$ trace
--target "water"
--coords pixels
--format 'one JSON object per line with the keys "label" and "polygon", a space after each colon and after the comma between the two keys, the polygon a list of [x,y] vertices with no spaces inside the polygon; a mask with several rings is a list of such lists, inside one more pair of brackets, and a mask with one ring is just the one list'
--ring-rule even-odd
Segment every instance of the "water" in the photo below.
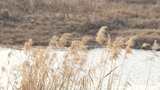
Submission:
{"label": "water", "polygon": [[[127,55],[127,57],[124,57],[124,53],[123,49],[122,52],[115,63],[115,64],[112,68],[111,65],[112,65],[111,60],[108,60],[106,49],[99,48],[95,49],[89,50],[87,54],[85,63],[83,67],[79,67],[78,65],[70,63],[73,67],[77,68],[81,68],[81,70],[78,76],[77,80],[85,75],[89,72],[89,69],[95,69],[94,75],[93,78],[94,84],[96,86],[91,87],[91,90],[97,89],[93,88],[94,87],[99,86],[97,81],[102,77],[108,74],[114,67],[118,66],[118,68],[114,71],[114,75],[113,90],[117,90],[117,87],[119,88],[118,90],[123,90],[124,88],[127,90],[160,90],[160,52],[147,51],[141,50],[134,50],[133,49],[132,54]],[[19,67],[23,62],[27,60],[27,56],[25,55],[23,51],[5,48],[1,48],[0,53],[0,90],[6,90],[8,89],[10,90],[17,89],[12,86],[13,85],[20,82],[20,78],[21,80],[18,66]],[[56,53],[56,62],[52,66],[53,69],[59,71],[61,70],[64,59],[66,52],[65,50],[58,50],[54,53]],[[106,90],[107,89],[108,77],[105,77],[103,82],[102,83],[102,90]],[[51,51],[50,55],[51,53],[52,55],[52,49]]]}

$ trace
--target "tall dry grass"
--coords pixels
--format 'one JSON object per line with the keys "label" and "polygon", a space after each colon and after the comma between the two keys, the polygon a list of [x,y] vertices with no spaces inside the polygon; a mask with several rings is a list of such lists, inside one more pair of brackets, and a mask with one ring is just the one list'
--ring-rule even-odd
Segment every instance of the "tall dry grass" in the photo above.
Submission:
{"label": "tall dry grass", "polygon": [[107,26],[102,26],[104,27],[101,27],[99,31],[98,31],[96,36],[96,40],[99,44],[103,45],[107,44],[107,41],[110,41],[106,39],[110,39],[109,35],[109,31]]}
{"label": "tall dry grass", "polygon": [[[117,89],[121,88],[122,77],[120,76],[118,78],[119,72],[117,74],[117,69],[119,69],[119,67],[124,68],[123,66],[125,62],[128,55],[132,53],[132,48],[136,43],[137,36],[129,37],[128,41],[124,41],[124,38],[117,38],[111,41],[111,37],[110,39],[106,39],[105,49],[103,53],[101,54],[103,54],[98,61],[100,61],[100,63],[96,63],[101,66],[99,67],[91,67],[86,63],[90,61],[87,59],[89,50],[88,50],[86,45],[88,41],[92,40],[94,39],[88,36],[84,36],[81,40],[74,40],[72,41],[70,46],[67,48],[63,57],[64,59],[59,62],[63,63],[57,67],[59,68],[55,68],[51,67],[57,64],[61,64],[56,62],[58,62],[58,55],[54,49],[49,46],[44,49],[33,49],[32,46],[33,42],[31,38],[26,42],[24,47],[25,51],[26,52],[30,53],[30,57],[29,60],[23,63],[21,69],[21,75],[22,77],[20,86],[19,90],[99,90],[104,89],[105,86],[107,90],[110,90]],[[51,44],[55,45],[55,43],[59,43],[59,38],[55,37],[53,37],[51,43]],[[121,57],[123,54],[123,60],[121,64],[117,63],[117,60],[121,54]],[[101,68],[98,72],[98,77],[96,72],[97,68]],[[155,41],[154,45],[156,46],[158,45],[156,41]],[[126,50],[124,54],[120,53],[124,50]],[[70,36],[70,34],[66,34],[66,36]],[[121,72],[121,75],[124,73],[125,72]],[[123,88],[127,88],[124,85]],[[96,36],[99,37],[101,36]],[[119,84],[114,84],[117,83]],[[146,86],[147,87],[148,83]]]}
{"label": "tall dry grass", "polygon": [[[78,90],[93,90],[93,89],[97,90],[101,90],[103,86],[104,81],[107,79],[108,84],[106,85],[108,90],[111,90],[115,87],[113,87],[115,75],[115,72],[119,66],[117,65],[116,60],[119,56],[121,54],[122,46],[126,42],[122,42],[122,39],[118,38],[114,41],[107,41],[111,43],[107,43],[106,48],[107,48],[104,53],[106,57],[101,57],[101,60],[102,59],[100,64],[103,69],[102,70],[100,75],[99,75],[97,80],[95,80],[96,76],[95,73],[95,69],[97,68],[91,68],[86,65],[88,59],[87,58],[88,49],[86,48],[85,47],[87,41],[91,39],[90,37],[85,37],[81,40],[83,41],[75,40],[77,41],[72,41],[71,46],[67,48],[66,54],[64,56],[64,60],[62,60],[62,66],[55,70],[51,67],[57,62],[57,55],[54,50],[51,50],[50,46],[45,49],[32,49],[32,41],[31,39],[26,42],[25,46],[26,52],[31,52],[30,56],[31,56],[30,60],[29,60],[22,64],[22,67],[21,72],[22,78],[20,88],[20,90]],[[131,49],[129,45],[130,45],[129,43],[127,47],[128,47],[126,52],[128,53],[128,49]],[[58,37],[54,37],[52,38],[56,38],[55,42],[56,44],[57,38]],[[108,72],[107,68],[111,70]],[[111,66],[109,66],[109,63],[111,63]],[[81,74],[84,73],[84,75]],[[54,54],[49,54],[52,53]]]}

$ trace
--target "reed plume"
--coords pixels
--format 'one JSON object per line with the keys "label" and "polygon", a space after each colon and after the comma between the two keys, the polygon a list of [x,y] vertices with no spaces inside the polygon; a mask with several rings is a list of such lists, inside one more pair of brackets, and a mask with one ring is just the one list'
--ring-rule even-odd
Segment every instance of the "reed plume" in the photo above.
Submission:
{"label": "reed plume", "polygon": [[109,39],[110,39],[109,35],[109,31],[107,26],[102,26],[97,33],[96,38],[96,40],[99,44],[103,45],[107,45],[106,44],[108,40]]}

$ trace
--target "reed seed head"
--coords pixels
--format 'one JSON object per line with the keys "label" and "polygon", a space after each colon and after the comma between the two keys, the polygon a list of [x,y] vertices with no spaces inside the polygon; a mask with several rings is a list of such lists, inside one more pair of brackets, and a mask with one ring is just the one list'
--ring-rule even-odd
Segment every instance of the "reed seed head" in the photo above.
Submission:
{"label": "reed seed head", "polygon": [[96,38],[96,40],[99,44],[104,45],[106,44],[108,36],[107,35],[109,31],[108,32],[108,27],[106,26],[102,26],[97,33]]}

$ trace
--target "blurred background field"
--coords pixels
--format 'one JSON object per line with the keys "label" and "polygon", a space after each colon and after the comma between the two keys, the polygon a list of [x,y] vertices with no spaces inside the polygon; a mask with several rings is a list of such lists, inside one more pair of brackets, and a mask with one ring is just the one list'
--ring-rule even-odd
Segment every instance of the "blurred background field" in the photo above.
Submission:
{"label": "blurred background field", "polygon": [[139,42],[145,42],[152,43],[156,39],[159,43],[160,41],[160,0],[66,0],[9,0],[0,0],[0,8],[1,12],[0,17],[0,42],[1,46],[16,46],[23,45],[24,42],[30,38],[32,38],[34,42],[33,46],[47,46],[50,39],[53,35],[60,36],[65,33],[71,33],[75,39],[80,39],[82,36],[89,35],[94,37],[101,26],[107,25],[113,38],[121,36],[126,38],[136,34],[143,36],[138,39]]}

